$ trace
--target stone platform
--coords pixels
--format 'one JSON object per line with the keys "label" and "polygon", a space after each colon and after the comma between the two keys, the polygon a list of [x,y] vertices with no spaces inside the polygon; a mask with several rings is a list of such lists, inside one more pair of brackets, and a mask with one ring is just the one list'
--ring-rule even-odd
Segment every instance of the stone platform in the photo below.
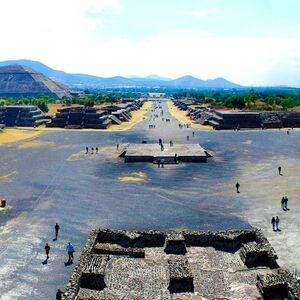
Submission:
{"label": "stone platform", "polygon": [[198,144],[176,144],[172,146],[165,144],[162,152],[160,144],[129,144],[120,146],[121,152],[120,157],[124,157],[124,160],[126,163],[131,162],[144,162],[157,163],[162,160],[166,164],[174,164],[182,162],[193,162],[197,163],[202,162],[207,162],[207,158],[213,156]]}
{"label": "stone platform", "polygon": [[220,232],[195,232],[127,231],[100,229],[92,232],[80,259],[79,265],[75,269],[68,285],[63,299],[68,300],[129,300],[216,299],[299,299],[300,286],[296,279],[287,271],[282,270],[276,263],[277,256],[269,243],[259,230],[231,230]]}

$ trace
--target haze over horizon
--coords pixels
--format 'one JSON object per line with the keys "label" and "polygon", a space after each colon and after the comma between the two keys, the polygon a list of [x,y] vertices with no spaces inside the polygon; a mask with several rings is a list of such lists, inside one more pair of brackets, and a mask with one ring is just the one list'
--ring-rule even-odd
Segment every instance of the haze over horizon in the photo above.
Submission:
{"label": "haze over horizon", "polygon": [[300,9],[300,1],[294,0],[261,1],[257,0],[192,0],[180,1],[166,0],[162,1],[156,0],[47,0],[43,1],[33,0],[22,1],[11,0],[0,3],[0,30],[2,39],[0,55],[0,60],[29,59],[42,62],[52,68],[70,73],[83,73],[105,77],[111,77],[119,75],[129,77],[135,74],[143,77],[153,74],[174,79],[186,75],[190,75],[203,79],[222,77],[239,84],[250,86],[274,86],[283,85],[300,87],[300,39],[299,35],[300,23],[298,16]]}

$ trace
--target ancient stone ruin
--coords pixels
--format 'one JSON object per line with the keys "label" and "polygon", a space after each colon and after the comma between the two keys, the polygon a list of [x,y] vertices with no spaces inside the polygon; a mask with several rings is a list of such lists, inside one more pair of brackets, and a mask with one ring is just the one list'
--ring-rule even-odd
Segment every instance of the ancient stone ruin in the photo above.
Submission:
{"label": "ancient stone ruin", "polygon": [[0,97],[4,98],[9,97],[16,98],[32,96],[33,97],[37,97],[41,95],[46,95],[52,98],[61,98],[64,96],[71,97],[70,89],[62,84],[58,83],[35,71],[28,67],[19,65],[8,65],[10,66],[0,67]]}
{"label": "ancient stone ruin", "polygon": [[268,111],[264,112],[235,111],[229,110],[224,111],[211,108],[205,108],[203,107],[193,108],[189,106],[193,103],[188,103],[178,100],[174,100],[174,104],[181,110],[187,111],[187,115],[199,124],[212,126],[215,130],[238,129],[244,128],[248,129],[261,128],[265,129],[270,128],[296,127],[300,127],[300,112],[295,112],[282,111],[280,112],[272,112]]}
{"label": "ancient stone ruin", "polygon": [[216,232],[187,231],[173,232],[151,231],[127,231],[103,229],[99,229],[92,232],[84,249],[78,265],[74,270],[66,289],[63,300],[85,300],[89,299],[100,300],[114,300],[193,299],[245,299],[269,299],[275,295],[279,299],[300,299],[300,286],[297,280],[287,271],[280,269],[276,262],[277,257],[272,247],[259,230],[232,230]]}
{"label": "ancient stone ruin", "polygon": [[111,122],[106,113],[106,112],[95,108],[75,107],[66,107],[61,109],[60,109],[50,123],[47,124],[47,127],[71,128],[77,129],[78,128],[88,128],[101,129],[105,129],[111,125]]}
{"label": "ancient stone ruin", "polygon": [[129,121],[131,117],[130,111],[137,110],[142,106],[143,102],[138,100],[129,103],[111,106],[107,106],[100,109],[93,107],[86,107],[82,106],[74,107],[65,107],[57,111],[56,115],[49,124],[46,125],[49,127],[55,127],[73,129],[87,128],[100,129],[107,129],[111,124],[115,124],[119,125],[123,122]]}
{"label": "ancient stone ruin", "polygon": [[49,121],[42,111],[37,107],[35,106],[27,106],[11,105],[13,106],[8,106],[0,107],[0,124],[5,124],[3,125],[11,127],[16,126],[30,126],[28,127],[38,126],[45,123]]}
{"label": "ancient stone ruin", "polygon": [[203,148],[198,144],[177,144],[171,145],[167,144],[164,146],[158,143],[156,144],[140,143],[142,144],[123,144],[119,146],[120,157],[124,158],[124,162],[126,163],[145,162],[157,164],[177,164],[183,162],[199,163],[203,163],[207,162],[207,158],[211,158],[213,155]]}

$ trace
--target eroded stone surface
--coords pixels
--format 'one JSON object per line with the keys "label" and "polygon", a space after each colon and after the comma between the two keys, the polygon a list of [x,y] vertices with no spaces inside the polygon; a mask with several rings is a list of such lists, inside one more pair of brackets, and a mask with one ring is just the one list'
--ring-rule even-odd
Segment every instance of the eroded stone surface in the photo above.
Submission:
{"label": "eroded stone surface", "polygon": [[[73,275],[67,288],[67,294],[64,299],[72,300],[77,296],[77,300],[95,299],[108,300],[112,299],[157,300],[220,299],[260,299],[264,296],[271,295],[278,291],[291,295],[297,300],[299,285],[289,272],[284,271],[279,268],[271,269],[268,265],[268,256],[276,259],[276,254],[266,238],[257,230],[210,232],[137,232],[106,230],[92,231],[91,236],[83,252],[80,262]],[[164,251],[166,245],[170,240],[186,243],[187,236],[189,246],[185,255],[179,254],[169,254]],[[249,269],[242,259],[241,251],[247,249],[254,253],[253,260],[257,259],[261,263],[266,265]],[[143,250],[145,255],[143,258],[132,258],[126,249]],[[92,254],[98,251],[99,241],[106,246],[107,251],[106,255]],[[91,273],[98,276],[90,277],[93,282],[89,285],[86,281],[86,273],[91,268]],[[164,237],[165,244],[158,247],[143,247],[144,244],[153,245],[161,244]],[[261,249],[264,249],[263,254],[267,259],[260,260]],[[241,248],[235,251],[227,251],[234,248],[240,244]],[[115,247],[125,250],[116,254]],[[103,256],[102,260],[98,259]]]}

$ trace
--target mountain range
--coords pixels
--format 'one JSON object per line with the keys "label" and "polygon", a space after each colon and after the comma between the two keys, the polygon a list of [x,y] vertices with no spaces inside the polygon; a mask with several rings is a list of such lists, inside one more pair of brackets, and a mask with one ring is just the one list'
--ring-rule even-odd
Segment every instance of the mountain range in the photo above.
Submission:
{"label": "mountain range", "polygon": [[229,81],[223,78],[204,80],[199,79],[190,75],[184,76],[174,80],[162,77],[156,75],[152,75],[145,77],[132,76],[127,78],[127,77],[118,76],[105,78],[106,77],[101,77],[85,74],[76,73],[76,74],[67,73],[63,71],[55,70],[40,62],[36,61],[21,59],[23,60],[9,60],[0,62],[0,67],[11,65],[20,65],[28,67],[48,77],[53,80],[64,84],[74,88],[122,88],[153,87],[181,89],[235,89],[242,88],[242,86]]}

